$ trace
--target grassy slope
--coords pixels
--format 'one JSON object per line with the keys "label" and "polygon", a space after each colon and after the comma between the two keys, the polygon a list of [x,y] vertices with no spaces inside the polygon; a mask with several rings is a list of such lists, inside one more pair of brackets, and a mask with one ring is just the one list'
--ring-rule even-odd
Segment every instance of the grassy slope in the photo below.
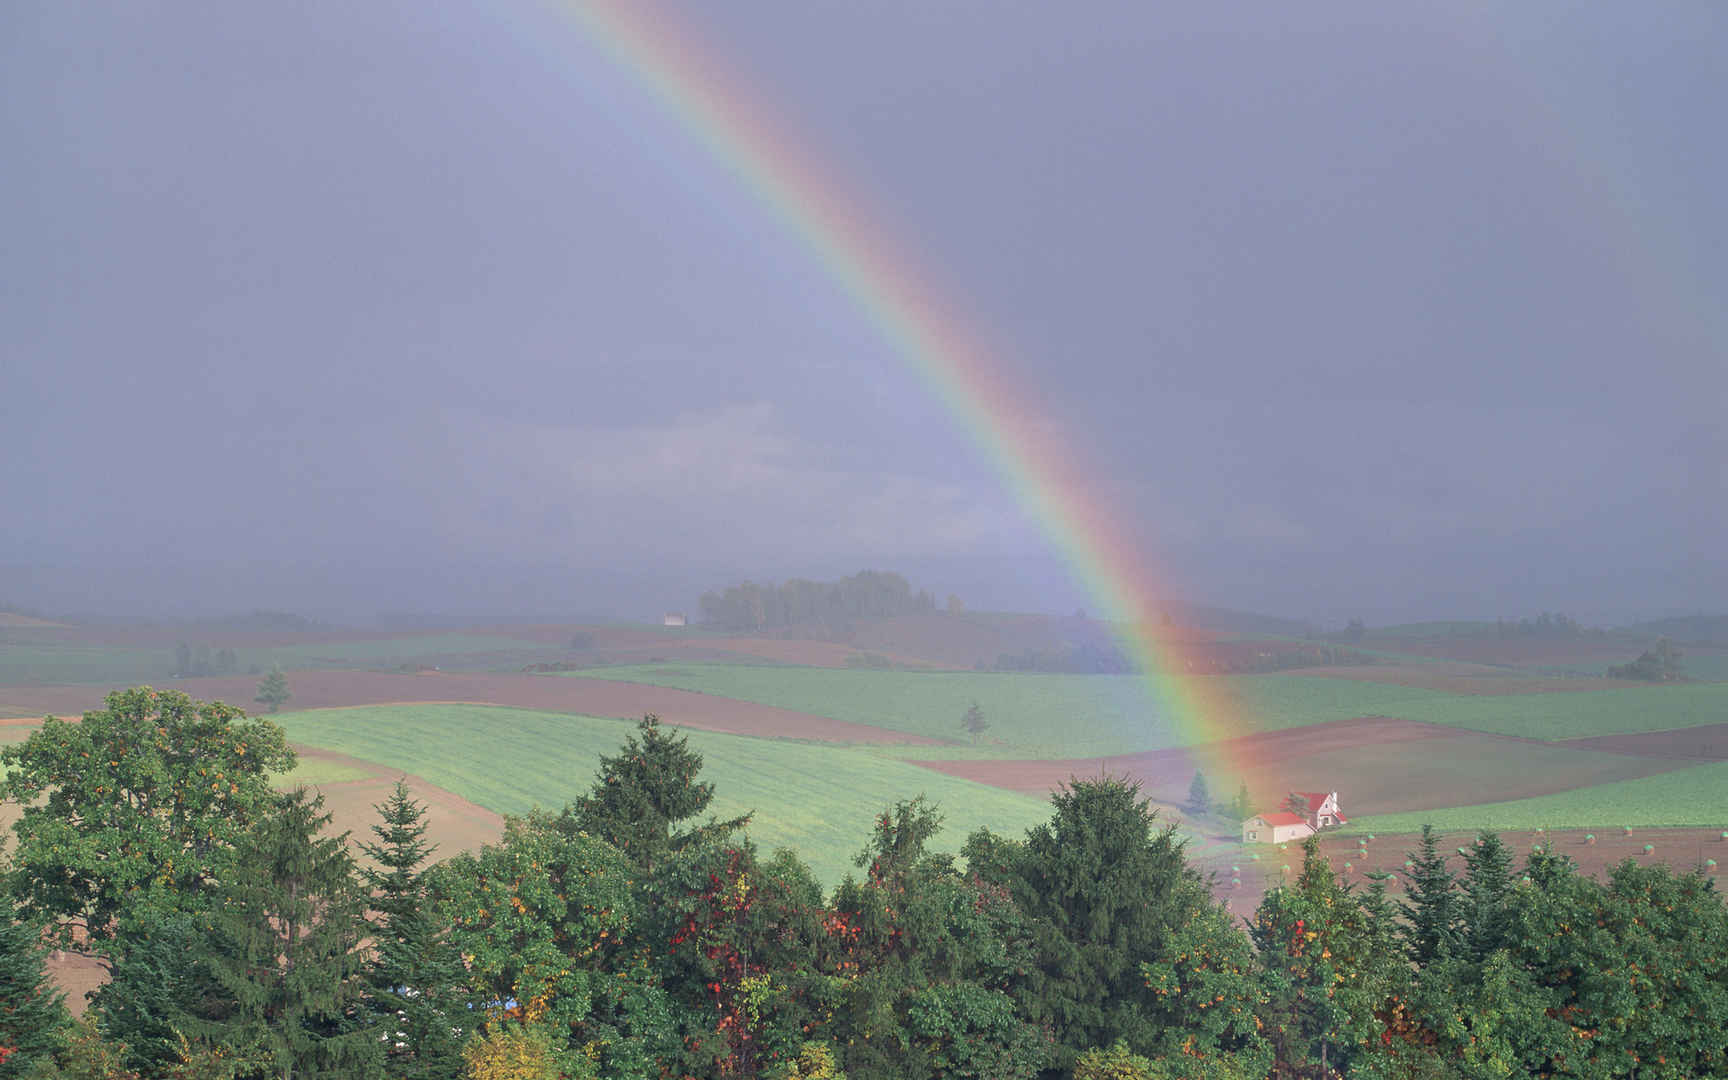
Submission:
{"label": "grassy slope", "polygon": [[[1178,746],[1217,734],[1175,724],[1167,707],[1155,700],[1149,682],[1137,676],[922,672],[679,664],[588,669],[571,675],[650,683],[768,704],[844,720],[947,739],[964,738],[958,723],[970,703],[978,701],[991,726],[985,738],[994,745],[987,756],[1046,757],[1090,757]],[[1207,679],[1236,700],[1243,725],[1237,734],[1375,714],[1396,714],[1409,703],[1449,697],[1441,692],[1401,686],[1273,675]],[[973,756],[978,753],[962,746],[948,756]],[[944,756],[920,747],[919,757]]]}
{"label": "grassy slope", "polygon": [[1717,683],[1606,689],[1576,693],[1553,693],[1506,696],[1439,695],[1431,700],[1406,702],[1396,715],[1406,718],[1495,733],[1549,740],[1681,728],[1728,721],[1728,684]]}
{"label": "grassy slope", "polygon": [[[837,882],[868,837],[874,815],[897,799],[926,794],[941,804],[948,821],[935,846],[954,851],[970,831],[983,826],[1014,835],[1049,817],[1045,801],[941,775],[857,749],[691,731],[690,743],[705,756],[704,778],[717,785],[712,812],[723,817],[755,810],[750,834],[765,851],[784,845],[797,849],[826,883]],[[589,788],[601,753],[614,753],[634,728],[620,721],[477,706],[388,706],[287,713],[276,717],[296,743],[322,747],[407,770],[499,813],[522,813],[533,805],[557,808]]]}
{"label": "grassy slope", "polygon": [[1515,829],[1634,826],[1728,826],[1728,762],[1708,764],[1661,775],[1612,783],[1528,799],[1353,819],[1351,830],[1393,833],[1416,831],[1426,822],[1441,830],[1482,829]]}

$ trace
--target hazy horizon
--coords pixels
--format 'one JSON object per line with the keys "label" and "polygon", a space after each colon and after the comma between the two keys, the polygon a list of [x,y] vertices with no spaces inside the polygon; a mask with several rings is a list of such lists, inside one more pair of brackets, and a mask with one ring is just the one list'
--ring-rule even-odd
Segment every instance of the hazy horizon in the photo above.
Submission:
{"label": "hazy horizon", "polygon": [[[891,570],[984,610],[1098,610],[1017,490],[810,247],[556,5],[461,2],[431,10],[396,0],[375,5],[26,7],[0,36],[0,139],[10,148],[0,289],[0,491],[12,523],[0,548],[0,600],[68,614],[213,615],[264,608],[351,619],[383,611],[649,618],[730,582]],[[1337,624],[1565,612],[1595,626],[1728,609],[1728,316],[1728,144],[1715,138],[1728,27],[1706,3],[1633,11],[1532,3],[1512,9],[1159,9],[1114,2],[1073,9],[891,0],[878,4],[651,5],[739,72],[992,341],[999,376],[1023,388],[1090,471],[1085,484],[1183,602]]]}

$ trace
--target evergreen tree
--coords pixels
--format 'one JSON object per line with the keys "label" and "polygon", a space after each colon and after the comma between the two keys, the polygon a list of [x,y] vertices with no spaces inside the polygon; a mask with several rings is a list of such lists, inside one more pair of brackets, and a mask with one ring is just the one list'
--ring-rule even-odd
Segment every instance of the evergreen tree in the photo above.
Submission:
{"label": "evergreen tree", "polygon": [[125,921],[117,934],[120,944],[110,980],[91,996],[91,1009],[106,1036],[123,1047],[124,1066],[150,1077],[166,1076],[181,1059],[182,1031],[189,1023],[211,1023],[232,1017],[237,1002],[216,980],[210,969],[213,943],[205,917],[177,913],[159,920],[146,912]]}
{"label": "evergreen tree", "polygon": [[276,713],[291,697],[286,678],[280,668],[276,668],[264,676],[260,682],[255,699],[257,703],[265,705],[270,713]]}
{"label": "evergreen tree", "polygon": [[612,844],[645,869],[650,869],[664,854],[705,838],[724,836],[748,823],[749,814],[723,822],[714,821],[683,831],[674,831],[674,826],[702,813],[713,799],[713,784],[697,780],[703,764],[702,755],[690,748],[686,737],[665,732],[656,716],[648,715],[638,724],[638,736],[629,737],[618,756],[603,756],[591,792],[566,808],[558,824],[568,834],[583,832]]}
{"label": "evergreen tree", "polygon": [[460,1070],[460,1040],[451,1033],[465,1022],[456,1018],[454,992],[463,977],[462,965],[441,930],[421,876],[421,868],[435,848],[426,841],[425,807],[411,798],[405,782],[399,779],[386,802],[373,806],[383,823],[371,826],[377,842],[361,844],[361,850],[377,865],[361,871],[372,894],[371,906],[379,915],[374,925],[375,951],[367,979],[370,989],[368,1003],[382,1033],[391,1080],[450,1077]]}
{"label": "evergreen tree", "polygon": [[961,723],[962,728],[976,741],[990,725],[979,703],[974,700],[964,714]]}
{"label": "evergreen tree", "polygon": [[1209,813],[1211,809],[1211,796],[1208,784],[1203,772],[1197,770],[1191,783],[1188,795],[1188,807],[1191,812],[1197,815],[1203,815]]}
{"label": "evergreen tree", "polygon": [[352,1078],[378,1075],[377,1036],[355,1024],[351,1010],[359,996],[365,904],[346,845],[347,836],[319,836],[331,819],[320,796],[312,797],[301,787],[280,797],[276,813],[264,821],[242,845],[234,881],[226,883],[212,922],[209,974],[234,1003],[231,1014],[217,1019],[187,1018],[186,1031],[223,1048],[269,1063],[269,1073],[288,1080],[298,1075]]}
{"label": "evergreen tree", "polygon": [[0,900],[0,1078],[23,1077],[61,1047],[70,1019],[62,1002],[62,996],[52,987],[45,974],[42,939],[38,928],[19,920],[11,902]]}
{"label": "evergreen tree", "polygon": [[1050,1024],[1057,1041],[1055,1066],[1070,1069],[1081,1052],[1123,1039],[1133,1053],[1156,1053],[1165,1025],[1156,999],[1141,970],[1142,962],[1167,954],[1176,932],[1211,902],[1205,886],[1184,859],[1184,846],[1172,827],[1159,828],[1157,813],[1132,782],[1111,778],[1074,781],[1051,797],[1055,812],[1050,822],[1029,830],[1024,844],[996,848],[1013,861],[1005,879],[1012,897],[1032,922],[1037,962],[1028,972],[1022,1003],[1034,1020]]}
{"label": "evergreen tree", "polygon": [[1242,782],[1231,808],[1233,816],[1240,821],[1245,821],[1254,815],[1253,802],[1246,783]]}
{"label": "evergreen tree", "polygon": [[1491,953],[1506,944],[1509,918],[1508,906],[1513,888],[1511,852],[1494,832],[1484,830],[1479,836],[1476,846],[1464,856],[1466,868],[1463,876],[1461,913],[1463,956],[1479,964]]}
{"label": "evergreen tree", "polygon": [[1409,854],[1414,867],[1407,873],[1409,902],[1400,902],[1399,907],[1408,922],[1403,935],[1409,956],[1418,966],[1426,965],[1439,957],[1453,952],[1457,944],[1461,908],[1454,875],[1448,868],[1445,856],[1439,849],[1438,838],[1431,825],[1424,825],[1417,852]]}

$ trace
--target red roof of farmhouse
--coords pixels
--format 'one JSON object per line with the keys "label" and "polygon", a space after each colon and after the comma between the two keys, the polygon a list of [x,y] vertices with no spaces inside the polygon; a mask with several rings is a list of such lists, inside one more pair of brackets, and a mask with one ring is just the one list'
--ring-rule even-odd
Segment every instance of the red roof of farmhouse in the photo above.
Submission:
{"label": "red roof of farmhouse", "polygon": [[1260,814],[1260,819],[1272,826],[1306,824],[1306,819],[1294,813],[1285,811],[1276,811]]}
{"label": "red roof of farmhouse", "polygon": [[1311,811],[1319,808],[1330,795],[1330,793],[1314,792],[1290,792],[1291,797],[1299,797],[1305,801]]}

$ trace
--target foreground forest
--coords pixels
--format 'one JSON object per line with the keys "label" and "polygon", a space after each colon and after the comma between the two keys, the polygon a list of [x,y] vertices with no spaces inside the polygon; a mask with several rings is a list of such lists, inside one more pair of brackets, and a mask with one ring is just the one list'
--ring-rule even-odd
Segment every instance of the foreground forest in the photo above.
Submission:
{"label": "foreground forest", "polygon": [[[511,818],[499,843],[434,863],[414,794],[400,785],[357,848],[327,832],[321,797],[271,788],[295,758],[278,726],[230,707],[145,688],[116,693],[79,723],[52,720],[3,753],[3,795],[22,807],[7,854],[8,909],[0,920],[0,1077],[725,1078],[874,1080],[1189,1077],[1694,1077],[1728,1072],[1728,912],[1706,876],[1626,863],[1601,882],[1581,875],[1565,856],[1534,849],[1521,862],[1491,833],[1449,860],[1428,834],[1401,879],[1346,886],[1311,844],[1299,873],[1244,920],[1216,904],[1178,839],[1129,782],[1077,779],[1052,797],[1049,820],[1016,838],[979,830],[956,857],[927,850],[941,811],[920,798],[883,808],[854,874],[828,894],[795,851],[757,852],[746,819],[714,821],[700,754],[650,716],[564,807]],[[111,975],[75,1024],[44,975],[45,949],[95,953]]]}

